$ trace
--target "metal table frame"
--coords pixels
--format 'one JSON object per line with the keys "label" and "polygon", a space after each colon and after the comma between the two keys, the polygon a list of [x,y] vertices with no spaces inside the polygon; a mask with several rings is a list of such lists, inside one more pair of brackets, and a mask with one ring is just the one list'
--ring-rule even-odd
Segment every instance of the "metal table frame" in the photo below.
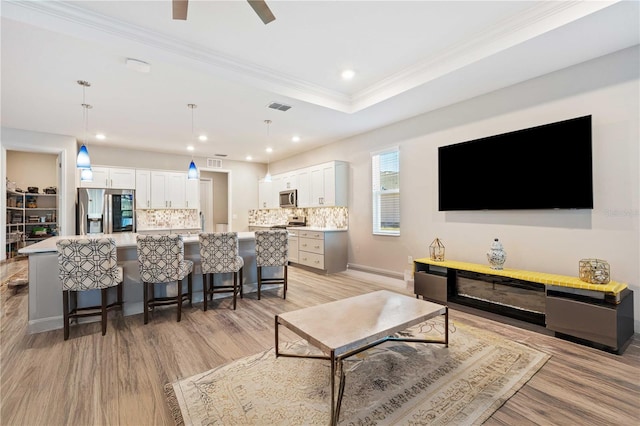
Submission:
{"label": "metal table frame", "polygon": [[[280,352],[279,347],[279,326],[282,325],[288,329],[306,339],[306,334],[295,325],[284,320],[279,316],[285,314],[275,315],[275,356],[318,359],[329,360],[331,367],[330,371],[331,399],[331,425],[337,425],[345,384],[345,373],[343,367],[343,360],[387,341],[393,341],[427,343],[436,343],[443,344],[448,348],[449,338],[449,327],[448,306],[443,306],[440,310],[427,315],[423,315],[401,323],[390,324],[388,328],[390,331],[389,335],[366,344],[341,353],[336,355],[336,349],[331,349],[327,355],[306,355]],[[428,320],[438,315],[444,315],[445,319],[445,331],[443,340],[421,339],[413,338],[395,337],[391,335],[394,332]],[[336,392],[335,383],[336,373],[340,376],[338,387],[338,393],[336,401],[335,390]],[[306,340],[312,345],[318,347],[313,341]]]}

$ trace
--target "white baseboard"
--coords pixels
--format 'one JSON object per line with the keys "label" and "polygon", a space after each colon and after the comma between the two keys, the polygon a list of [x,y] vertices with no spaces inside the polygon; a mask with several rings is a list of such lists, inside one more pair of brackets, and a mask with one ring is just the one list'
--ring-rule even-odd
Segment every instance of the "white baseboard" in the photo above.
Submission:
{"label": "white baseboard", "polygon": [[347,266],[348,269],[359,271],[366,272],[378,275],[382,275],[388,277],[400,280],[404,280],[404,274],[400,272],[370,267],[370,266],[354,264],[350,262]]}

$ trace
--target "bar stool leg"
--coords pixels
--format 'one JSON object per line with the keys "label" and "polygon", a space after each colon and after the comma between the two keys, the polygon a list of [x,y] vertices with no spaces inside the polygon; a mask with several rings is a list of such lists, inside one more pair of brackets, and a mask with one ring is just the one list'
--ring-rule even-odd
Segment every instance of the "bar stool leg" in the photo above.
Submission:
{"label": "bar stool leg", "polygon": [[243,296],[243,269],[242,266],[239,270],[240,292],[240,297],[242,300]]}
{"label": "bar stool leg", "polygon": [[181,322],[182,302],[182,280],[178,280],[177,283],[178,288],[177,301],[177,322]]}
{"label": "bar stool leg", "polygon": [[284,266],[284,286],[283,295],[283,299],[286,299],[287,285],[288,275],[288,269],[286,263]]}
{"label": "bar stool leg", "polygon": [[236,298],[238,291],[237,284],[238,278],[238,274],[237,272],[233,272],[233,309],[236,310]]}
{"label": "bar stool leg", "polygon": [[144,308],[144,324],[148,324],[148,289],[149,283],[143,282],[143,296],[144,302],[143,300]]}
{"label": "bar stool leg", "polygon": [[203,296],[203,310],[207,312],[208,298],[207,300],[208,278],[208,274],[202,274]]}
{"label": "bar stool leg", "polygon": [[64,340],[68,340],[69,336],[69,291],[67,290],[63,290],[63,309],[64,331]]}
{"label": "bar stool leg", "polygon": [[101,321],[102,333],[103,337],[106,333],[107,323],[107,288],[102,288],[101,291]]}
{"label": "bar stool leg", "polygon": [[262,272],[261,267],[257,267],[258,283],[257,292],[258,300],[260,300],[261,294],[261,288]]}

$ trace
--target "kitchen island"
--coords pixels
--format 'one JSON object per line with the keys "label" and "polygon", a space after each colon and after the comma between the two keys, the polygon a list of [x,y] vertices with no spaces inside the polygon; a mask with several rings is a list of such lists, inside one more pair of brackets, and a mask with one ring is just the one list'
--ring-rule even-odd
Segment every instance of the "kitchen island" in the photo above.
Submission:
{"label": "kitchen island", "polygon": [[[56,243],[60,238],[87,238],[87,236],[79,236],[52,237],[38,243],[20,249],[19,253],[28,256],[29,288],[28,331],[34,333],[63,328],[62,307],[62,294],[61,285],[58,279],[58,267]],[[117,234],[94,234],[89,237],[108,237],[116,240],[118,264],[123,267],[124,283],[123,289],[124,297],[123,315],[131,315],[143,313],[143,289],[139,273],[136,248],[136,233],[121,233]],[[253,232],[238,232],[240,256],[244,259],[243,284],[245,294],[257,289],[257,278],[255,254],[255,236]],[[197,235],[183,235],[185,250],[185,258],[194,261],[193,290],[193,303],[202,302],[202,277],[200,267],[199,240]],[[99,289],[79,293],[78,300],[79,304],[99,304]],[[177,293],[177,283],[156,287],[156,296],[171,296]],[[222,275],[216,273],[215,280],[216,285],[229,284],[231,284],[232,274]]]}

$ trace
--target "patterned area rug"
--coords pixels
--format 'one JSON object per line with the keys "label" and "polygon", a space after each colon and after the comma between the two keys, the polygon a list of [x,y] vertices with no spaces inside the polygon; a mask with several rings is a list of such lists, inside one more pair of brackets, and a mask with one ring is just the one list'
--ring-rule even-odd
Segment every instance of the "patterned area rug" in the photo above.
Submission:
{"label": "patterned area rug", "polygon": [[[435,344],[388,342],[345,360],[346,382],[339,423],[347,425],[400,424],[481,424],[524,385],[549,359],[549,355],[491,333],[450,321],[450,348]],[[276,357],[272,349],[230,363],[165,386],[165,392],[177,425],[313,425],[328,425],[330,418],[330,366],[327,360]],[[436,319],[415,327],[402,334],[421,337],[443,335],[444,322]],[[314,353],[315,349],[303,340],[283,345],[282,352]]]}

